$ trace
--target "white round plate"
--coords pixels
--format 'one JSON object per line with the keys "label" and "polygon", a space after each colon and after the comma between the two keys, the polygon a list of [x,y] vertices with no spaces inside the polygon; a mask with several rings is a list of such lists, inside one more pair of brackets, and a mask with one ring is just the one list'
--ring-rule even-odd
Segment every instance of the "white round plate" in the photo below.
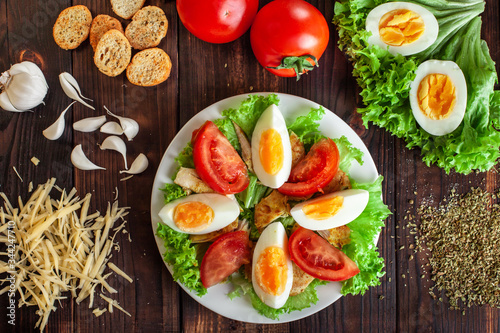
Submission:
{"label": "white round plate", "polygon": [[[326,285],[317,287],[319,299],[317,303],[303,310],[281,315],[279,320],[273,320],[261,315],[252,307],[249,297],[245,296],[230,300],[227,294],[232,291],[232,284],[220,284],[209,288],[207,294],[201,297],[188,290],[184,285],[179,284],[187,293],[202,305],[219,314],[230,319],[253,323],[283,323],[300,319],[311,315],[330,305],[342,296],[340,292],[341,284],[337,282],[331,282]],[[193,130],[197,129],[207,120],[213,120],[221,117],[221,111],[230,108],[237,108],[243,100],[247,98],[249,94],[244,94],[231,97],[218,102],[201,111],[188,121],[175,137],[164,154],[157,171],[153,185],[151,205],[151,216],[153,233],[156,234],[157,224],[161,221],[158,214],[164,204],[163,193],[160,189],[167,183],[172,183],[171,177],[177,168],[177,164],[174,160],[190,140]],[[373,182],[378,176],[378,172],[369,151],[359,137],[345,122],[332,112],[325,108],[325,114],[320,123],[320,131],[325,135],[332,138],[346,136],[352,144],[364,152],[363,165],[354,162],[349,175],[360,183]],[[286,94],[277,93],[280,100],[279,107],[288,123],[298,116],[306,114],[313,108],[318,108],[319,104],[303,98]],[[155,235],[159,251],[162,256],[165,251],[162,239]],[[254,93],[265,96],[272,93]],[[171,267],[165,263],[168,269],[172,273]]]}

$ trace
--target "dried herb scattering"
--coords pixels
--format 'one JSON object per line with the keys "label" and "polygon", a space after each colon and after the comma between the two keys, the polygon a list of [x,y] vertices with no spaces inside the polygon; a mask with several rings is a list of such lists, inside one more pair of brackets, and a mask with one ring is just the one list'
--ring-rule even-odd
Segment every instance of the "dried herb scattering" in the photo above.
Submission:
{"label": "dried herb scattering", "polygon": [[440,293],[444,290],[452,309],[460,309],[459,300],[465,306],[488,304],[493,307],[500,307],[500,207],[497,201],[497,196],[478,188],[474,188],[464,195],[458,195],[453,189],[449,199],[436,208],[421,205],[417,210],[421,220],[419,229],[420,237],[419,247],[423,247],[422,240],[430,251],[429,262],[431,266],[431,278],[435,283],[430,289],[430,293],[436,299],[434,290]]}

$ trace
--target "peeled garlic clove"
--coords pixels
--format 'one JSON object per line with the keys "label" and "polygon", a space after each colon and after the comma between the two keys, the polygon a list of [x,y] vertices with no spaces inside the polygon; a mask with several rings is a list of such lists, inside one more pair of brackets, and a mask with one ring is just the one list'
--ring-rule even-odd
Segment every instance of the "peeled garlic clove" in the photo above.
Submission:
{"label": "peeled garlic clove", "polygon": [[43,131],[43,135],[48,139],[51,140],[56,140],[60,138],[64,131],[65,127],[65,118],[64,120],[65,115],[68,110],[75,102],[72,102],[60,115],[56,121],[46,129]]}
{"label": "peeled garlic clove", "polygon": [[112,121],[110,122],[108,122],[101,126],[100,131],[100,132],[113,135],[119,135],[123,134],[123,130],[121,126],[117,123]]}
{"label": "peeled garlic clove", "polygon": [[[70,98],[77,101],[90,108],[95,111],[95,108],[87,103],[81,98],[79,93],[80,89],[77,82],[76,81],[69,73],[61,73],[59,76],[60,83],[63,90],[69,98]],[[69,77],[73,78],[69,80],[68,79]],[[76,86],[72,85],[76,83]],[[63,74],[67,74],[68,75],[63,75]]]}
{"label": "peeled garlic clove", "polygon": [[138,156],[133,162],[129,170],[123,170],[119,173],[137,174],[144,172],[147,168],[149,163],[147,157],[142,153],[138,155]]}
{"label": "peeled garlic clove", "polygon": [[131,141],[137,134],[139,130],[139,126],[137,122],[134,120],[130,118],[118,116],[114,114],[110,111],[104,105],[104,108],[107,112],[110,115],[118,119],[122,128],[124,133],[129,141]]}
{"label": "peeled garlic clove", "polygon": [[0,92],[0,107],[5,110],[8,111],[21,112],[24,110],[20,110],[15,107],[11,102],[6,92],[4,90],[1,94]]}
{"label": "peeled garlic clove", "polygon": [[104,124],[106,120],[106,116],[104,115],[102,116],[85,118],[73,123],[73,129],[82,132],[92,132],[98,129]]}
{"label": "peeled garlic clove", "polygon": [[127,165],[126,154],[126,146],[124,141],[120,138],[116,136],[109,136],[104,140],[100,146],[101,150],[113,150],[117,151],[122,154],[125,164],[125,169],[128,169]]}
{"label": "peeled garlic clove", "polygon": [[82,95],[81,90],[78,83],[74,77],[69,73],[68,72],[64,72],[60,74],[60,81],[62,76],[71,86],[73,86],[78,93],[79,96],[84,99],[91,101],[93,101],[93,100]]}
{"label": "peeled garlic clove", "polygon": [[77,168],[81,170],[105,170],[105,168],[96,165],[87,158],[84,153],[82,149],[82,145],[80,144],[76,146],[75,147],[71,154],[71,161],[73,165]]}

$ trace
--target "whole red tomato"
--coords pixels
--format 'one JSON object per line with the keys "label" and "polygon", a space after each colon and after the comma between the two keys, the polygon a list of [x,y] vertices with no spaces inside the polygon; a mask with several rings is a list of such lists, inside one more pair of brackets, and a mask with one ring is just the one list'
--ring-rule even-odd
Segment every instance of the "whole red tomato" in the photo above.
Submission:
{"label": "whole red tomato", "polygon": [[254,19],[258,9],[258,0],[177,0],[176,3],[178,13],[181,20],[185,27],[195,36],[205,41],[212,43],[227,43],[235,40],[244,34],[250,27]]}
{"label": "whole red tomato", "polygon": [[250,34],[252,49],[259,63],[271,72],[279,76],[288,77],[296,76],[298,78],[304,73],[313,69],[325,50],[329,40],[329,30],[327,22],[321,12],[312,5],[302,0],[275,0],[264,6],[256,15]]}

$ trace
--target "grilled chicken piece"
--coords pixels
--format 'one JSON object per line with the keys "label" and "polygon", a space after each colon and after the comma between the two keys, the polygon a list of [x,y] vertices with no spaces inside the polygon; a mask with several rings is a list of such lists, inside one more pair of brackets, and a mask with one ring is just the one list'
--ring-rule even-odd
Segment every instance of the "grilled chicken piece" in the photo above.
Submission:
{"label": "grilled chicken piece", "polygon": [[199,193],[211,193],[216,192],[210,188],[203,180],[201,180],[195,169],[181,167],[175,178],[174,183],[180,186],[189,194],[192,192]]}
{"label": "grilled chicken piece", "polygon": [[323,189],[324,194],[331,193],[343,190],[352,188],[349,178],[346,173],[339,169],[333,178]]}
{"label": "grilled chicken piece", "polygon": [[250,143],[244,132],[239,125],[237,125],[233,120],[233,125],[235,129],[236,134],[240,144],[242,152],[242,158],[245,163],[246,164],[249,171],[253,172],[252,156]]}
{"label": "grilled chicken piece", "polygon": [[270,195],[262,199],[259,203],[255,205],[255,209],[254,218],[255,225],[260,233],[268,225],[279,217],[289,215],[290,209],[287,197],[276,190],[273,190]]}
{"label": "grilled chicken piece", "polygon": [[336,247],[340,249],[345,245],[350,243],[350,235],[351,229],[346,225],[326,230],[321,230],[317,232],[331,244]]}
{"label": "grilled chicken piece", "polygon": [[292,261],[293,271],[293,283],[292,288],[290,292],[290,296],[294,296],[299,294],[303,292],[306,288],[314,279],[315,278],[306,273],[293,262]]}
{"label": "grilled chicken piece", "polygon": [[297,163],[305,157],[305,149],[303,144],[300,140],[298,136],[293,132],[291,132],[290,136],[290,140],[292,152],[292,170],[297,164]]}
{"label": "grilled chicken piece", "polygon": [[192,243],[202,243],[211,241],[215,240],[219,236],[229,232],[235,231],[238,227],[238,219],[237,219],[227,226],[223,228],[206,234],[190,235],[189,237]]}

